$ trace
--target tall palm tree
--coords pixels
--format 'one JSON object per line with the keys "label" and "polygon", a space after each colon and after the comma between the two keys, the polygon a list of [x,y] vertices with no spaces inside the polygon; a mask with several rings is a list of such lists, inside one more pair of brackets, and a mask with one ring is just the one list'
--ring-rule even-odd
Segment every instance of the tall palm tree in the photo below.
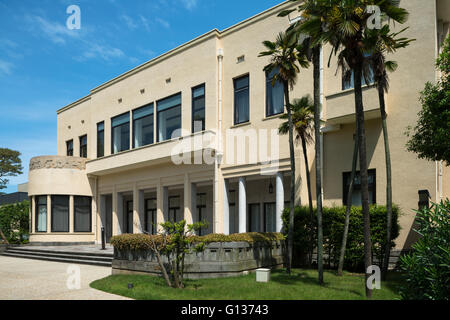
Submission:
{"label": "tall palm tree", "polygon": [[[328,11],[332,8],[330,0],[302,0],[297,10],[301,13],[301,19],[297,22],[289,27],[288,31],[292,31],[296,33],[298,38],[305,37],[303,45],[308,47],[309,51],[309,55],[312,60],[313,65],[314,99],[314,126],[316,174],[316,195],[317,217],[317,239],[318,237],[317,246],[318,280],[321,285],[323,284],[323,238],[322,215],[322,185],[321,140],[320,123],[321,125],[321,109],[320,90],[321,86],[320,79],[320,60],[322,45],[328,41],[328,33],[325,27],[324,22]],[[279,16],[286,16],[296,10],[296,9],[282,11]]]}
{"label": "tall palm tree", "polygon": [[401,38],[396,37],[407,29],[406,28],[396,33],[390,33],[389,25],[385,25],[379,30],[372,30],[367,32],[364,41],[365,47],[370,48],[371,54],[369,60],[373,72],[373,76],[378,92],[383,134],[384,139],[386,170],[386,199],[387,217],[386,244],[382,267],[382,276],[384,280],[388,270],[391,245],[392,213],[392,172],[390,154],[389,140],[387,122],[387,116],[385,102],[385,91],[387,94],[389,87],[389,81],[388,72],[394,72],[398,66],[396,61],[386,61],[386,54],[392,53],[396,51],[400,48],[406,48],[413,39]]}
{"label": "tall palm tree", "polygon": [[297,76],[300,71],[300,67],[307,67],[308,63],[302,54],[299,54],[304,51],[298,46],[298,39],[294,33],[290,32],[280,32],[274,42],[268,41],[262,42],[267,50],[260,53],[259,57],[270,56],[270,62],[263,70],[269,72],[278,71],[273,78],[273,85],[278,81],[282,83],[284,88],[284,97],[288,116],[289,130],[289,142],[291,170],[290,201],[290,210],[288,236],[288,248],[287,271],[290,275],[292,266],[294,221],[295,183],[295,154],[293,138],[293,127],[292,114],[290,104],[289,90],[292,90],[297,80]]}
{"label": "tall palm tree", "polygon": [[[309,96],[305,96],[299,99],[294,99],[291,105],[292,118],[293,124],[296,134],[296,140],[301,141],[304,158],[307,184],[308,198],[310,218],[309,224],[310,236],[310,245],[308,257],[308,261],[310,265],[312,264],[313,244],[313,239],[312,234],[314,217],[311,188],[311,184],[309,168],[309,164],[307,150],[307,145],[313,141],[314,106]],[[279,126],[279,134],[287,134],[289,131],[289,123],[286,121]],[[285,114],[279,118],[288,120],[288,115]]]}
{"label": "tall palm tree", "polygon": [[[401,23],[405,22],[405,10],[398,7],[398,0],[386,0],[381,2],[374,0],[361,1],[347,0],[337,1],[333,1],[333,10],[331,10],[326,20],[328,25],[328,29],[335,35],[331,38],[333,42],[335,52],[340,52],[338,58],[338,63],[341,67],[350,69],[353,73],[354,79],[355,112],[356,116],[358,135],[358,145],[360,160],[361,195],[364,226],[364,247],[366,276],[366,280],[371,276],[367,272],[368,267],[372,265],[372,253],[370,231],[369,196],[368,187],[368,172],[366,142],[364,119],[364,112],[362,90],[362,75],[367,73],[363,71],[368,67],[367,59],[364,54],[370,52],[370,48],[366,48],[363,41],[365,34],[368,30],[367,25],[368,20],[371,15],[367,11],[367,5],[378,5],[380,9],[381,13],[395,21]],[[366,297],[371,298],[372,294],[372,290],[366,285]]]}

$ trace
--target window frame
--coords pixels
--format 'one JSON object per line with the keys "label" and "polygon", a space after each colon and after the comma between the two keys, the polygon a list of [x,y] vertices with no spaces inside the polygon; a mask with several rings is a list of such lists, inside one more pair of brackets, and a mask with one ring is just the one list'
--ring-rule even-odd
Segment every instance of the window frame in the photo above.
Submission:
{"label": "window frame", "polygon": [[[48,208],[48,199],[47,195],[42,195],[40,196],[35,196],[35,200],[34,198],[35,204],[35,233],[47,233],[48,231],[48,215],[49,217]],[[39,214],[39,210],[40,206],[45,206],[46,212],[46,216],[45,231],[40,231],[38,230],[39,222],[38,224]],[[45,204],[39,204],[39,198],[45,198]]]}
{"label": "window frame", "polygon": [[[67,140],[66,143],[66,155],[69,157],[73,157],[74,146],[73,139],[69,140]],[[71,148],[70,150],[69,148],[69,143],[71,143]],[[69,149],[70,151],[69,153]]]}
{"label": "window frame", "polygon": [[[194,133],[201,132],[206,130],[206,83],[202,83],[204,84],[201,84],[191,88],[192,101],[190,102],[192,103],[191,108],[191,125],[192,129],[191,132]],[[194,110],[194,105],[195,101],[201,98],[202,97],[203,97],[204,101],[203,109],[204,113],[203,124],[202,130],[198,131],[195,131],[194,120],[194,114],[196,110]],[[199,97],[194,97],[194,91],[203,87],[204,92],[203,95]]]}
{"label": "window frame", "polygon": [[[273,114],[269,114],[269,96],[268,85],[270,81],[270,90],[274,90],[274,86],[272,85],[273,77],[269,78],[270,74],[267,70],[265,73],[266,79],[265,85],[266,97],[265,104],[266,102],[265,115],[266,118],[275,116],[283,114],[285,111],[285,105],[284,88],[284,84],[279,81],[276,81],[280,83],[283,88],[283,100],[282,111]],[[272,94],[271,97],[273,96]]]}
{"label": "window frame", "polygon": [[[68,195],[51,195],[51,233],[69,233],[70,231],[70,196]],[[67,221],[68,219],[67,227],[67,231],[54,231],[54,224],[53,224],[55,220],[54,217],[54,202],[55,204],[54,198],[56,197],[66,197],[68,201],[67,212]]]}
{"label": "window frame", "polygon": [[[117,115],[111,118],[111,155],[119,154],[120,153],[125,151],[130,150],[130,142],[128,142],[128,149],[122,150],[115,152],[114,151],[114,129],[120,126],[122,126],[128,123],[129,128],[128,141],[129,141],[131,134],[130,112],[131,111],[127,111],[127,112]],[[128,122],[122,124],[121,125],[113,126],[113,120],[115,119],[123,116],[127,114],[128,116]]]}
{"label": "window frame", "polygon": [[[86,134],[79,137],[79,156],[82,158],[87,158],[88,156],[88,141],[87,134]],[[85,137],[86,141],[85,139],[86,143],[84,144],[82,144],[82,142]],[[83,151],[85,151],[85,155],[84,156]]]}
{"label": "window frame", "polygon": [[[154,208],[150,209],[148,203],[150,201],[155,201],[156,203],[157,199],[155,198],[148,198],[143,201],[145,201],[144,210],[144,230],[148,233],[152,235],[153,235],[157,234],[157,208],[153,209]],[[150,213],[152,213],[155,221],[155,223],[151,225],[151,230],[148,230],[147,225],[148,227]]]}
{"label": "window frame", "polygon": [[[370,203],[370,199],[369,198],[369,203],[370,205],[375,204],[377,203],[376,192],[376,169],[368,169],[368,177],[373,176],[373,182],[369,184],[369,193],[372,192],[373,194],[373,203]],[[343,172],[342,175],[342,193],[343,195],[342,202],[345,207],[347,205],[348,189],[347,183],[347,179],[350,179],[351,175],[351,172]],[[361,190],[361,188],[360,184],[354,184],[353,192],[355,192],[355,190]],[[355,176],[355,180],[359,175],[360,177],[360,171],[356,171]]]}
{"label": "window frame", "polygon": [[[157,135],[156,143],[158,143],[172,140],[171,136],[166,139],[161,141],[160,138],[159,129],[160,125],[159,116],[160,112],[163,112],[174,109],[179,107],[180,109],[180,129],[182,129],[182,103],[183,105],[182,97],[182,93],[181,91],[179,92],[171,95],[156,101],[156,137]],[[171,98],[176,96],[180,94],[180,104],[171,107],[163,110],[161,111],[158,110],[158,104],[163,101]]]}
{"label": "window frame", "polygon": [[[180,222],[177,219],[177,214],[180,214],[181,210],[181,197],[180,195],[177,195],[173,196],[169,196],[168,199],[168,221],[176,222]],[[170,200],[173,199],[178,199],[179,202],[178,207],[172,206],[170,206]],[[174,219],[172,220],[170,219],[171,211],[171,210],[175,210]]]}
{"label": "window frame", "polygon": [[[132,125],[130,128],[131,132],[132,144],[131,148],[133,149],[142,147],[154,144],[155,142],[155,104],[156,103],[152,102],[145,105],[132,110],[131,114],[132,120]],[[146,118],[148,117],[152,117],[153,122],[152,127],[153,138],[151,143],[147,144],[137,147],[135,145],[135,122],[142,119]],[[135,112],[145,108],[150,107],[150,105],[153,109],[151,115],[143,116],[139,117],[141,118],[134,119],[134,114]]]}
{"label": "window frame", "polygon": [[[243,124],[250,123],[250,73],[248,73],[237,77],[233,78],[233,122],[235,126]],[[238,113],[237,111],[236,98],[236,94],[239,92],[244,90],[243,88],[236,90],[236,82],[241,79],[243,79],[244,78],[248,78],[248,84],[246,88],[248,95],[248,120],[240,122],[237,122]]]}
{"label": "window frame", "polygon": [[[100,121],[102,122],[97,123],[97,158],[100,158],[105,156],[105,121]],[[100,134],[102,135],[103,145],[102,151],[100,148],[99,143],[99,142]],[[99,130],[99,126],[102,125],[103,125],[103,129],[101,130]]]}

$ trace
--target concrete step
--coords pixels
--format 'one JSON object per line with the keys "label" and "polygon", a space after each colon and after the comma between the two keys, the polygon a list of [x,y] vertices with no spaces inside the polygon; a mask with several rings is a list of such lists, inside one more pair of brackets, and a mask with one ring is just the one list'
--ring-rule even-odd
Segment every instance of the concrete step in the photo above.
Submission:
{"label": "concrete step", "polygon": [[78,260],[88,260],[106,262],[112,262],[113,257],[111,256],[84,255],[74,254],[71,252],[45,252],[29,250],[8,249],[6,252],[18,255],[30,255],[39,257],[39,256],[59,258]]}
{"label": "concrete step", "polygon": [[18,258],[23,258],[27,259],[40,260],[48,261],[65,263],[74,264],[82,264],[98,266],[111,267],[113,262],[90,260],[67,258],[63,258],[51,256],[43,255],[34,255],[23,253],[14,253],[6,251],[0,255]]}
{"label": "concrete step", "polygon": [[18,252],[22,252],[26,253],[30,252],[34,253],[55,254],[68,254],[76,256],[89,256],[102,257],[113,258],[113,254],[114,253],[97,251],[93,252],[83,251],[57,250],[35,249],[32,247],[11,247],[7,250],[9,251],[14,250]]}

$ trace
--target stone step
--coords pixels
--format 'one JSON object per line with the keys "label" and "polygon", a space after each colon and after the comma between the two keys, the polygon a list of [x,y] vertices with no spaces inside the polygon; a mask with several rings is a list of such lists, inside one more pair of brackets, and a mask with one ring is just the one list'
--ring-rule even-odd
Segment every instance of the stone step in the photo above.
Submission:
{"label": "stone step", "polygon": [[49,261],[73,264],[82,264],[98,266],[110,267],[112,266],[112,262],[101,261],[91,260],[78,259],[64,258],[55,257],[43,255],[38,256],[36,255],[31,255],[23,253],[12,253],[7,251],[3,253],[0,255],[18,258]]}
{"label": "stone step", "polygon": [[54,252],[56,251],[48,252],[44,252],[29,250],[9,249],[5,252],[20,255],[24,255],[41,256],[48,257],[61,258],[77,260],[89,260],[107,262],[112,262],[113,257],[111,256],[84,255],[74,254],[71,252]]}
{"label": "stone step", "polygon": [[94,252],[83,251],[65,250],[55,250],[37,249],[30,247],[11,247],[7,250],[9,251],[14,250],[18,252],[22,252],[26,253],[33,252],[31,253],[58,254],[67,254],[77,256],[87,256],[102,257],[113,258],[113,253],[109,252],[102,252],[98,250]]}

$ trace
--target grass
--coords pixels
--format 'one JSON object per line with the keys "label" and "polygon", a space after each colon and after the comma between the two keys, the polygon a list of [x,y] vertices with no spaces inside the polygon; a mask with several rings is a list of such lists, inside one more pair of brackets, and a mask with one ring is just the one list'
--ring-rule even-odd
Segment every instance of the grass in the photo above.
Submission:
{"label": "grass", "polygon": [[[186,280],[186,287],[182,289],[174,289],[167,286],[163,278],[143,275],[114,275],[92,282],[91,287],[103,291],[139,300],[358,300],[365,299],[364,275],[358,274],[344,273],[343,277],[339,277],[332,271],[324,271],[325,285],[319,286],[317,282],[317,270],[294,269],[291,276],[287,275],[284,270],[273,270],[270,283],[257,283],[255,273],[244,276],[229,278],[193,280]],[[373,290],[373,300],[390,300],[401,299],[398,290],[401,275],[392,273],[388,275],[388,280],[381,283],[381,290]],[[130,282],[135,286],[131,289],[127,289]]]}

